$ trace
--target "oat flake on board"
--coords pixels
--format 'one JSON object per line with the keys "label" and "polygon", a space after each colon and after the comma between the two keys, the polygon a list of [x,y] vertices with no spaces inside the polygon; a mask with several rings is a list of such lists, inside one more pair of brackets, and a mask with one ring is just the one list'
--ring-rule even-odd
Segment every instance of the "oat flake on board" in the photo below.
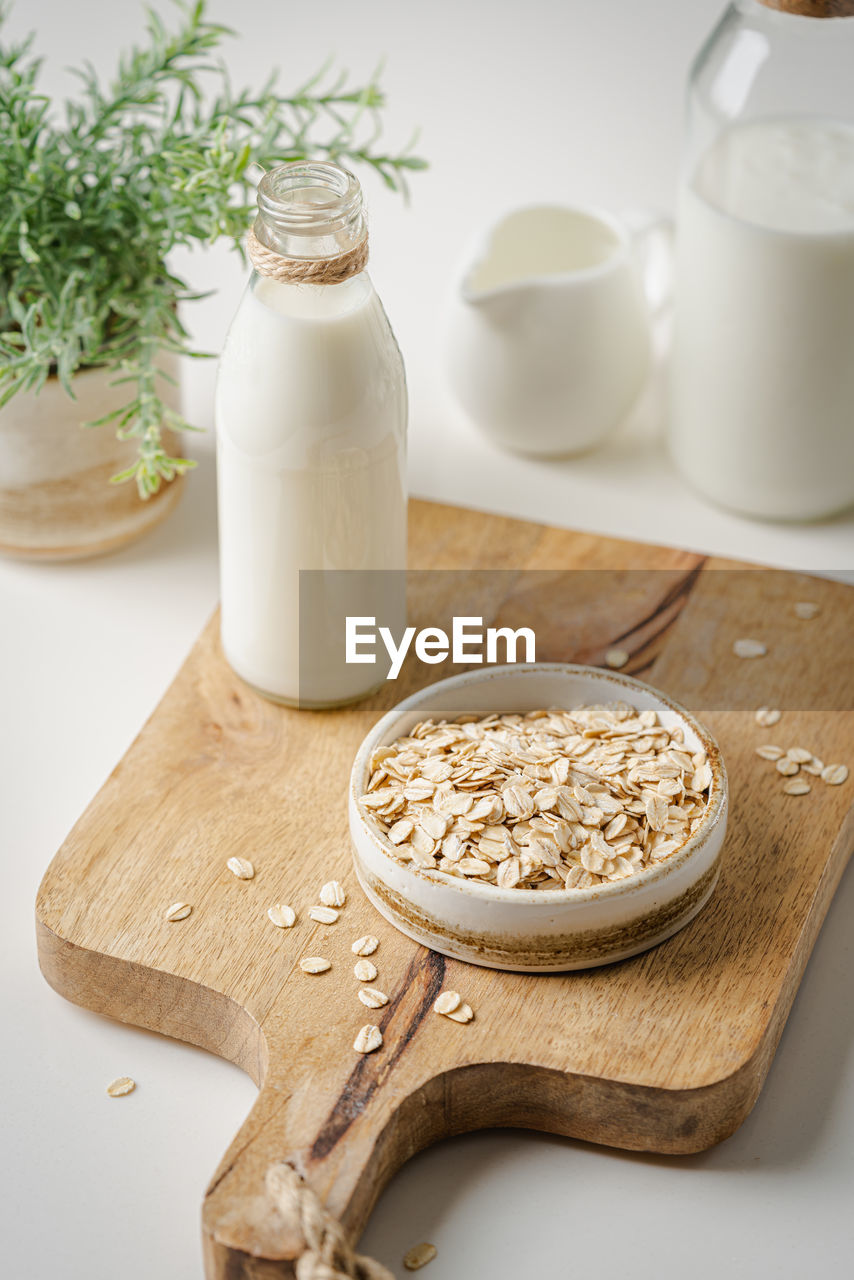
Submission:
{"label": "oat flake on board", "polygon": [[367,1007],[376,1009],[385,1006],[389,1001],[389,997],[377,988],[368,986],[362,987],[358,990],[358,998]]}
{"label": "oat flake on board", "polygon": [[335,908],[324,906],[312,906],[308,913],[310,918],[315,921],[327,925],[333,924],[338,920],[339,912]]}
{"label": "oat flake on board", "polygon": [[756,639],[750,638],[741,638],[735,640],[733,644],[733,651],[736,656],[747,659],[752,659],[764,656],[768,653],[767,647],[764,643]]}
{"label": "oat flake on board", "polygon": [[247,859],[235,856],[231,856],[227,861],[227,867],[236,878],[243,880],[250,880],[254,878],[255,874],[255,870],[253,864]]}
{"label": "oat flake on board", "polygon": [[849,775],[849,770],[844,764],[838,763],[834,763],[828,765],[822,769],[820,775],[823,781],[830,785],[840,785],[846,781]]}
{"label": "oat flake on board", "polygon": [[324,906],[332,908],[339,908],[344,906],[346,901],[346,893],[340,882],[334,880],[326,883],[322,886],[319,896],[320,903]]}
{"label": "oat flake on board", "polygon": [[189,903],[177,902],[170,906],[164,914],[164,919],[169,922],[179,922],[189,917],[192,912],[192,907]]}
{"label": "oat flake on board", "polygon": [[379,945],[379,941],[374,935],[364,935],[352,943],[351,950],[354,954],[361,956],[368,956],[373,954],[377,949]]}
{"label": "oat flake on board", "polygon": [[290,928],[294,925],[296,918],[296,914],[292,907],[286,904],[276,904],[268,909],[268,917],[273,924],[279,928]]}
{"label": "oat flake on board", "polygon": [[383,1040],[380,1028],[372,1024],[366,1024],[359,1031],[354,1042],[353,1047],[357,1053],[367,1054],[375,1051],[382,1046]]}

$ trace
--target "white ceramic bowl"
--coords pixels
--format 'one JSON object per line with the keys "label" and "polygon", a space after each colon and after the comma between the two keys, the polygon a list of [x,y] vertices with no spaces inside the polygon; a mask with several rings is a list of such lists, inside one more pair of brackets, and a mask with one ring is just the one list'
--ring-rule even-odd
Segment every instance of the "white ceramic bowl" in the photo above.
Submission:
{"label": "white ceramic bowl", "polygon": [[[357,751],[350,782],[349,812],[355,867],[366,894],[383,916],[406,935],[445,955],[492,968],[536,972],[564,971],[592,967],[637,954],[676,933],[700,911],[715,888],[727,817],[727,779],[719,749],[713,738],[686,710],[661,693],[626,675],[578,665],[537,663],[485,668],[435,683],[402,701],[374,726]],[[681,725],[692,750],[705,749],[712,772],[709,800],[701,826],[683,846],[657,866],[625,879],[581,890],[508,890],[401,863],[374,821],[361,812],[357,799],[367,791],[371,757],[375,749],[407,734],[416,723],[427,718],[453,719],[462,714],[521,713],[547,706],[572,707],[623,699],[640,710],[654,708],[665,726]]]}

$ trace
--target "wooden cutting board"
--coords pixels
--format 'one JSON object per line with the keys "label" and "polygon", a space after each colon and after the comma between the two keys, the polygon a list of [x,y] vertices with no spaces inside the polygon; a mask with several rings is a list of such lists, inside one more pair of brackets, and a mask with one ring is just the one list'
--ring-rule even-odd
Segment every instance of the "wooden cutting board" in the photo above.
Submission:
{"label": "wooden cutting board", "polygon": [[[484,571],[413,575],[425,621],[442,607],[536,626],[539,659],[600,662],[611,645],[631,651],[630,671],[687,701],[718,737],[729,772],[732,806],[721,880],[711,903],[684,931],[651,952],[616,965],[568,975],[522,976],[471,967],[420,948],[379,918],[360,893],[350,862],[345,785],[356,746],[383,709],[412,689],[417,673],[356,708],[319,714],[272,706],[244,686],[223,661],[214,616],[156,711],[66,840],[45,876],[37,902],[39,956],[44,975],[61,994],[88,1008],[204,1047],[244,1067],[260,1086],[258,1101],[214,1174],[203,1204],[204,1249],[209,1280],[289,1276],[295,1238],[268,1202],[264,1178],[271,1163],[288,1158],[357,1239],[383,1186],[406,1159],[438,1138],[486,1126],[524,1126],[630,1149],[670,1153],[697,1152],[732,1134],[756,1101],[814,940],[854,841],[854,781],[834,788],[817,780],[806,797],[785,797],[775,767],[754,755],[757,744],[805,745],[828,761],[854,762],[853,590],[830,582],[738,567],[687,553],[613,541],[457,509],[412,503],[410,564],[414,569]],[[368,931],[379,936],[377,984],[391,1000],[374,1014],[357,1001],[351,942]],[[350,895],[336,925],[313,924],[306,915],[322,883],[335,877]],[[457,988],[477,1012],[471,1025],[458,1025],[431,1012],[442,987]],[[382,1025],[384,1048],[367,1057],[351,1049],[358,1028],[371,1020]],[[769,655],[748,664],[731,654],[738,635],[766,638]],[[267,907],[283,900],[299,911],[295,928],[278,930],[266,918]],[[787,708],[779,726],[760,730],[752,710],[763,702]],[[310,978],[298,968],[299,957],[320,954],[333,962],[328,973]],[[225,866],[234,853],[252,859],[256,878],[238,881]],[[168,924],[164,910],[178,899],[193,904],[189,919]],[[822,612],[810,623],[794,616],[793,601],[815,600]]]}

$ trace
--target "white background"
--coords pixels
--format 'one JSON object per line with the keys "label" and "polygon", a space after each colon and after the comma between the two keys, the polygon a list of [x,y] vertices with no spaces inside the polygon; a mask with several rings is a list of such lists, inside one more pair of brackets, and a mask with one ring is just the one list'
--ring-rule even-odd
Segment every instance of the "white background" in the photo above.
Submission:
{"label": "white background", "polygon": [[[513,205],[542,199],[670,209],[678,163],[683,85],[690,58],[716,17],[719,0],[563,0],[295,4],[219,1],[210,12],[243,33],[227,52],[235,81],[259,81],[274,62],[294,86],[331,53],[362,78],[385,53],[389,142],[403,143],[416,123],[431,172],[414,178],[409,209],[369,181],[373,274],[404,349],[411,391],[411,488],[416,494],[794,567],[842,571],[853,567],[854,517],[806,528],[753,524],[703,506],[674,481],[660,443],[660,416],[652,395],[606,448],[578,462],[549,464],[509,459],[484,443],[446,396],[440,358],[441,309],[461,251],[473,232]],[[31,919],[37,883],[55,849],[151,711],[217,600],[215,499],[209,436],[194,441],[202,462],[175,517],[146,541],[107,560],[59,567],[0,563],[0,758],[2,869],[0,975],[4,1035],[0,1087],[4,1130],[0,1202],[5,1270],[19,1280],[200,1280],[198,1208],[206,1180],[251,1105],[255,1088],[238,1070],[193,1049],[108,1022],[65,1003],[39,978]],[[537,1135],[494,1133],[458,1139],[417,1157],[394,1181],[373,1216],[363,1246],[399,1272],[402,1251],[422,1238],[440,1246],[430,1280],[511,1279],[529,1275],[670,1278],[786,1278],[846,1275],[852,1247],[850,1196],[854,1119],[850,978],[854,876],[843,882],[812,960],[764,1092],[752,1116],[732,1139],[705,1155],[678,1160],[638,1157]],[[104,71],[142,24],[137,0],[20,0],[7,29],[17,35],[35,26],[50,91],[73,87],[61,67],[89,58]],[[239,263],[218,249],[182,261],[194,284],[220,291],[192,313],[197,342],[218,348],[243,281]],[[202,426],[210,426],[213,364],[196,364],[187,375],[187,409]],[[107,1100],[105,1084],[127,1072],[141,1085],[129,1099]]]}

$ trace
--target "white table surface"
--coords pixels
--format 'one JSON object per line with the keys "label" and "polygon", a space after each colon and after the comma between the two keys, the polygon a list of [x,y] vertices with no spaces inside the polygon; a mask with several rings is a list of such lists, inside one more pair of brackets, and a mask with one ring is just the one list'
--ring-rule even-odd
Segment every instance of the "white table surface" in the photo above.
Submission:
{"label": "white table surface", "polygon": [[[418,495],[791,567],[843,573],[854,567],[854,517],[805,528],[749,523],[703,505],[676,483],[660,445],[660,412],[652,395],[606,448],[581,460],[557,465],[510,459],[483,442],[447,397],[440,373],[441,306],[462,246],[474,230],[511,205],[542,199],[670,208],[678,158],[683,78],[691,55],[716,16],[717,0],[473,2],[343,3],[309,6],[217,0],[211,12],[244,33],[229,55],[236,81],[259,79],[273,60],[295,84],[331,51],[361,76],[385,52],[390,138],[401,141],[416,122],[433,170],[415,180],[409,209],[369,182],[374,274],[404,349],[411,389],[411,488]],[[195,442],[201,463],[174,518],[145,541],[111,558],[63,567],[0,562],[0,658],[2,662],[0,972],[4,1037],[0,1066],[3,1130],[0,1211],[5,1272],[17,1280],[197,1280],[201,1275],[198,1216],[203,1185],[252,1103],[255,1087],[237,1069],[191,1048],[107,1021],[63,1002],[40,978],[35,960],[33,906],[38,880],[66,833],[131,741],[179,666],[217,598],[214,474],[208,435]],[[854,1243],[850,1201],[854,1114],[850,981],[854,874],[848,872],[826,921],[761,1099],[739,1133],[709,1153],[678,1159],[635,1156],[542,1135],[497,1131],[444,1143],[410,1162],[385,1193],[364,1236],[363,1247],[399,1271],[402,1251],[423,1238],[439,1245],[430,1280],[596,1275],[674,1280],[689,1268],[696,1280],[847,1275]],[[87,56],[104,69],[141,20],[136,0],[88,0],[84,6],[27,0],[8,23],[13,34],[37,26],[48,89],[71,85],[60,69]],[[218,347],[241,287],[240,266],[220,249],[184,260],[195,284],[220,290],[191,316],[198,343]],[[213,365],[188,370],[186,401],[194,420],[210,425]],[[103,1092],[109,1079],[127,1072],[140,1083],[134,1096],[113,1102]]]}

